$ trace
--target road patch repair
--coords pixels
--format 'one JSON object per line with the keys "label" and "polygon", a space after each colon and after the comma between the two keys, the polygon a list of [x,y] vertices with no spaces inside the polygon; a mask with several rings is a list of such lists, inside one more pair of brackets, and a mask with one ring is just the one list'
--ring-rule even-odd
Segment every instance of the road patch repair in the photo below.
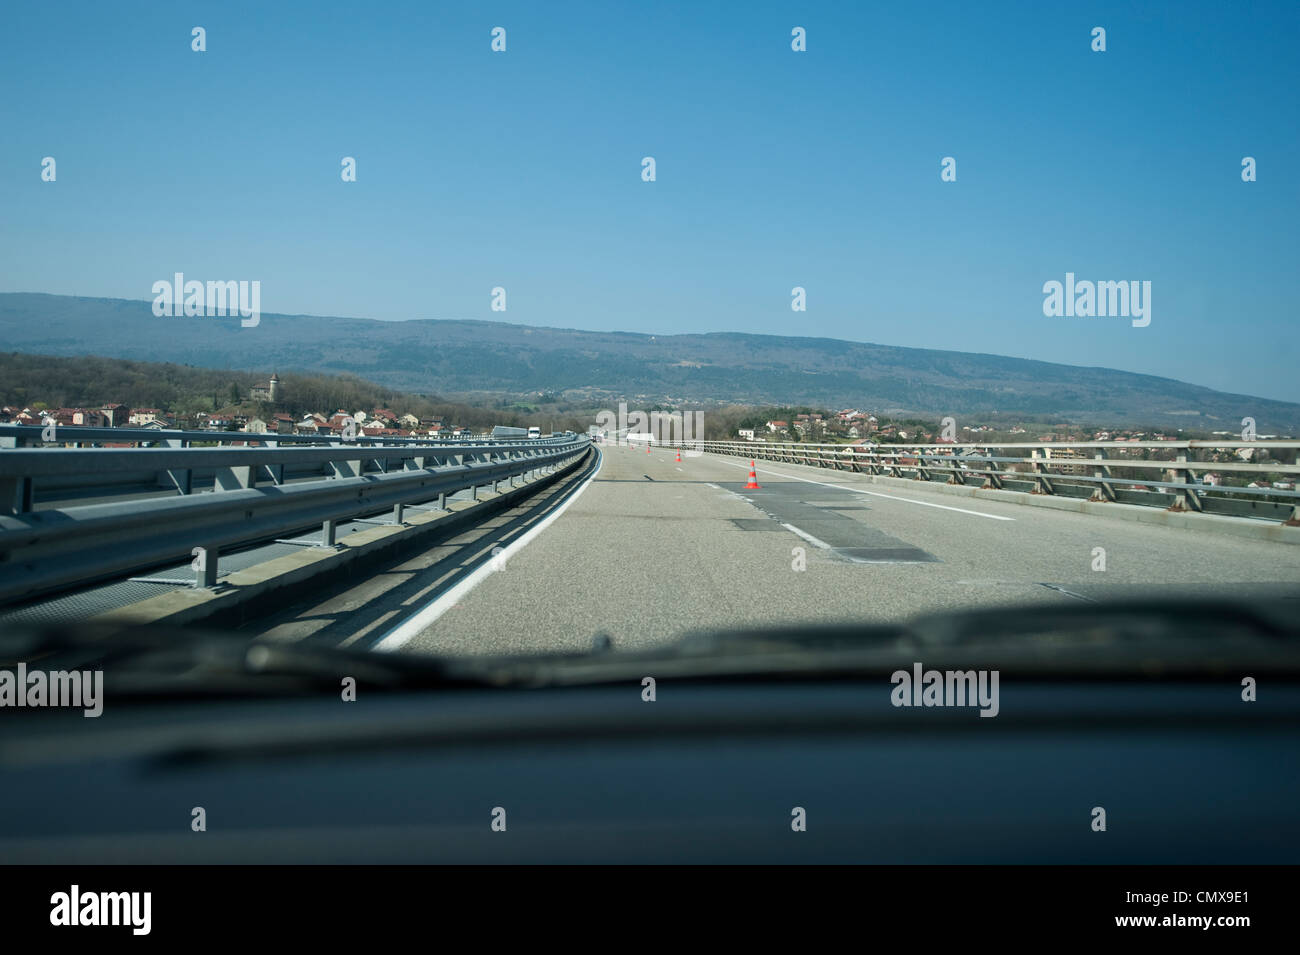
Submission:
{"label": "road patch repair", "polygon": [[814,503],[806,500],[808,489],[797,482],[766,483],[756,491],[740,483],[720,484],[719,487],[745,500],[770,518],[766,522],[761,519],[733,519],[732,523],[745,531],[787,530],[816,547],[828,551],[832,557],[855,563],[936,563],[940,559],[924,550],[883,532],[845,513],[871,511],[853,491],[820,490]]}

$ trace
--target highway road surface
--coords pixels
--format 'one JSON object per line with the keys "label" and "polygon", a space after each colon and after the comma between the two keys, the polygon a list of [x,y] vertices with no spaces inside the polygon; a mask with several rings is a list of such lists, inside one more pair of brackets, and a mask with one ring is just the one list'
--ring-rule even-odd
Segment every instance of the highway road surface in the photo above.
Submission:
{"label": "highway road surface", "polygon": [[584,650],[602,633],[618,648],[639,649],[674,640],[688,632],[797,623],[893,622],[926,612],[1011,604],[1091,601],[1142,593],[1300,598],[1300,547],[1054,510],[874,484],[855,474],[795,465],[758,463],[759,490],[745,490],[749,461],[705,454],[676,460],[672,450],[604,446],[596,466],[481,527],[350,587],[261,621],[253,629],[268,640],[312,640],[392,651],[444,654],[488,654]]}

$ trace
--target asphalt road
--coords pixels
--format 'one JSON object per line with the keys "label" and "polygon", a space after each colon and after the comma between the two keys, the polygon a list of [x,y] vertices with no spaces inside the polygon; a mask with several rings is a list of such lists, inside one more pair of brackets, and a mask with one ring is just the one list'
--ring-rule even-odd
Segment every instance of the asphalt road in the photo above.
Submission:
{"label": "asphalt road", "polygon": [[[622,648],[643,648],[676,639],[686,632],[805,622],[891,622],[925,612],[993,605],[1076,602],[1142,593],[1289,597],[1300,601],[1300,548],[1115,519],[872,485],[855,475],[796,465],[758,464],[760,490],[744,491],[749,463],[706,454],[676,462],[674,451],[605,447],[599,474],[525,544],[508,550],[451,593],[430,591],[423,609],[375,636],[380,649],[445,654],[508,653],[586,649],[600,633]],[[1104,549],[1104,571],[1099,566],[1097,547]]]}

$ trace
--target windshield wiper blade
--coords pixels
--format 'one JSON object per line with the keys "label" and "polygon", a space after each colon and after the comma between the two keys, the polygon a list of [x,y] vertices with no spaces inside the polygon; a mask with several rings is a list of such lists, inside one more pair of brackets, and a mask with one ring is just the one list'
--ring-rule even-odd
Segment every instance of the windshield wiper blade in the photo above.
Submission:
{"label": "windshield wiper blade", "polygon": [[543,656],[499,661],[497,665],[519,685],[568,685],[638,679],[645,675],[667,678],[836,679],[891,672],[919,661],[965,669],[975,666],[1052,679],[1217,677],[1249,667],[1275,675],[1300,674],[1300,628],[1294,620],[1294,608],[1281,601],[1258,601],[1247,604],[1219,600],[1141,599],[1106,603],[1053,606],[1015,606],[920,616],[908,624],[791,626],[690,634],[677,642],[653,650],[597,656]]}
{"label": "windshield wiper blade", "polygon": [[385,654],[298,643],[251,642],[246,634],[175,627],[62,624],[7,630],[0,638],[0,669],[22,662],[30,668],[50,670],[103,670],[106,684],[117,699],[133,696],[308,692],[324,689],[338,691],[342,678],[353,677],[359,686],[389,689],[483,685],[486,678],[480,669],[457,660],[411,654]]}
{"label": "windshield wiper blade", "polygon": [[0,668],[20,660],[49,670],[101,669],[115,698],[338,692],[344,677],[352,677],[360,687],[394,690],[595,685],[655,678],[682,679],[837,679],[889,672],[917,661],[963,668],[979,666],[1058,678],[1131,677],[1218,674],[1246,666],[1276,674],[1300,672],[1300,626],[1294,622],[1294,608],[1274,601],[1245,603],[1156,599],[1060,606],[1017,606],[921,616],[908,624],[791,626],[692,634],[654,649],[626,652],[597,639],[591,651],[499,657],[441,657],[417,654],[387,654],[299,643],[252,641],[244,634],[159,627],[64,625],[9,631],[0,636]]}

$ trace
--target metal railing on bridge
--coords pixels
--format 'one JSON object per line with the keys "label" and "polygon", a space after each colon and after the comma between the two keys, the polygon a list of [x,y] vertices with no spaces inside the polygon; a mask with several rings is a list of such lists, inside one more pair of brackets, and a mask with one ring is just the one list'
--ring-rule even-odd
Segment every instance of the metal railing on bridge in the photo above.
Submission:
{"label": "metal railing on bridge", "polygon": [[87,447],[128,445],[162,447],[187,447],[202,445],[248,444],[261,446],[296,445],[332,445],[341,442],[370,446],[398,445],[403,446],[416,445],[443,446],[471,441],[488,444],[515,444],[522,440],[558,441],[559,437],[536,439],[496,438],[483,434],[455,437],[403,435],[399,436],[365,436],[359,424],[356,437],[345,439],[331,432],[322,434],[166,429],[143,427],[99,427],[58,424],[46,440],[46,429],[40,425],[0,424],[0,449],[45,446],[72,446]]}
{"label": "metal railing on bridge", "polygon": [[[96,458],[98,469],[94,473],[70,466],[66,457],[19,466],[12,463],[0,469],[0,513],[21,513],[34,509],[37,486],[49,500],[71,503],[91,490],[103,494],[149,488],[186,494],[201,488],[245,486],[259,476],[279,484],[292,479],[334,476],[329,463],[339,458],[333,451],[324,455],[299,454],[246,459],[266,463],[266,471],[236,471],[233,475],[219,463],[229,460],[220,454],[191,458],[198,466],[173,467],[162,462],[178,460],[161,454]],[[486,448],[550,447],[565,438],[523,439],[498,439],[485,435],[457,439],[408,436],[382,437],[261,433],[164,430],[144,428],[109,428],[57,425],[52,434],[39,426],[0,425],[0,456],[9,450],[38,447],[46,451],[109,447],[118,450],[209,448],[239,449],[352,448],[365,468],[385,471],[384,461],[407,459],[410,448],[427,448],[445,456],[465,447]],[[391,449],[408,449],[408,453],[391,454]]]}
{"label": "metal railing on bridge", "polygon": [[[0,603],[123,575],[190,557],[196,547],[205,549],[200,584],[215,584],[219,553],[319,527],[321,546],[333,546],[336,524],[392,511],[392,523],[402,524],[403,508],[430,502],[443,509],[449,495],[486,486],[574,463],[589,449],[588,436],[571,436],[519,441],[427,442],[342,442],[312,447],[244,447],[26,448],[0,449]],[[155,491],[142,499],[33,509],[34,499],[43,482],[59,481],[64,489],[110,486],[116,478],[138,479],[142,474]],[[197,492],[194,475],[211,474],[212,490]],[[308,479],[289,484],[285,474],[306,470]]]}
{"label": "metal railing on bridge", "polygon": [[[967,443],[917,445],[784,443],[752,441],[707,441],[667,442],[667,446],[758,459],[915,480],[1159,507],[1175,511],[1203,512],[1300,523],[1300,491],[1296,491],[1296,476],[1300,474],[1300,440],[1192,441]],[[1250,482],[1264,487],[1222,484],[1226,476],[1267,478],[1280,475],[1281,480]],[[1262,460],[1243,460],[1242,449],[1253,449],[1245,456]]]}

